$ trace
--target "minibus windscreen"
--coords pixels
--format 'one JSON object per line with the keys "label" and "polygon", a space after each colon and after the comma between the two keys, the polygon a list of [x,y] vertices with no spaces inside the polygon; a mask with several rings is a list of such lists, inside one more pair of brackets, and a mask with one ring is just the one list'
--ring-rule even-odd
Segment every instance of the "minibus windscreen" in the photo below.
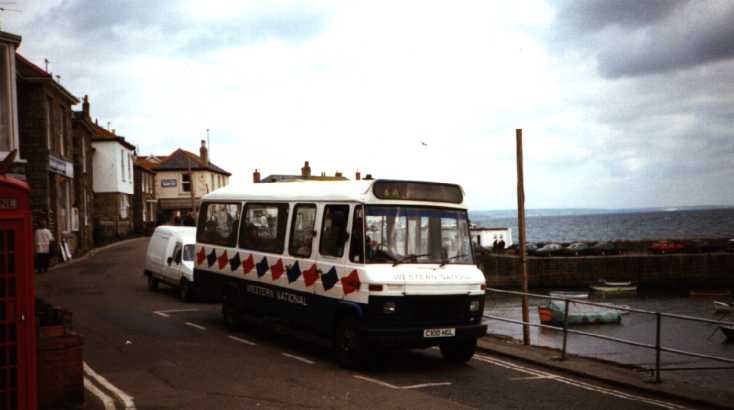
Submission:
{"label": "minibus windscreen", "polygon": [[195,249],[195,245],[193,244],[188,244],[184,246],[183,251],[183,260],[186,261],[193,261],[194,259]]}
{"label": "minibus windscreen", "polygon": [[470,242],[467,213],[463,210],[426,207],[394,206],[367,206],[365,224],[365,246],[367,263],[391,263],[395,264],[406,263],[464,264],[473,264],[473,258]]}

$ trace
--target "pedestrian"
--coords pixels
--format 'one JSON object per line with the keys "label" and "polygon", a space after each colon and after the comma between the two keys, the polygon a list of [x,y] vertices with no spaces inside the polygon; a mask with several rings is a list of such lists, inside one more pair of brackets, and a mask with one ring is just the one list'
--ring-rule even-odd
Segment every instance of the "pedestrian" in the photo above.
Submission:
{"label": "pedestrian", "polygon": [[36,262],[37,272],[47,272],[49,264],[51,243],[55,241],[52,233],[46,226],[46,220],[40,220],[37,228],[34,233],[34,236],[36,248]]}

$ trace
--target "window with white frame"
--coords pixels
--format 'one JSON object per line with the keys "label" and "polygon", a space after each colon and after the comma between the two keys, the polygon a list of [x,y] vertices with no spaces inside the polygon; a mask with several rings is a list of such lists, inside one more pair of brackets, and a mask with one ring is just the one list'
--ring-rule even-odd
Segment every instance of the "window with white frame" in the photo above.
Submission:
{"label": "window with white frame", "polygon": [[64,106],[60,104],[59,109],[59,117],[56,122],[57,129],[56,138],[58,138],[59,154],[64,157],[66,151],[65,130],[64,124],[66,119],[65,114]]}
{"label": "window with white frame", "polygon": [[187,174],[182,174],[182,184],[181,184],[183,193],[184,192],[191,192],[192,187],[192,183],[191,174],[185,173]]}
{"label": "window with white frame", "polygon": [[7,58],[7,46],[0,43],[0,151],[10,151],[11,147],[11,105],[11,78],[10,65]]}
{"label": "window with white frame", "polygon": [[119,202],[120,204],[120,217],[124,219],[128,218],[128,208],[129,204],[127,195],[122,195]]}
{"label": "window with white frame", "polygon": [[53,108],[53,103],[51,98],[47,97],[46,105],[47,110],[46,121],[46,131],[47,147],[50,152],[53,148],[53,121],[54,117]]}

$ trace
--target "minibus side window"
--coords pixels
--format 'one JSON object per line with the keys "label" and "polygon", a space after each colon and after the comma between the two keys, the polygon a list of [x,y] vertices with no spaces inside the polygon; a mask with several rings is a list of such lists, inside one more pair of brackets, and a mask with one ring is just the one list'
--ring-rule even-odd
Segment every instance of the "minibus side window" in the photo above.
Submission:
{"label": "minibus side window", "polygon": [[289,205],[280,203],[246,203],[245,208],[243,222],[240,233],[240,247],[251,250],[273,253],[283,254],[288,214]]}
{"label": "minibus side window", "polygon": [[321,255],[339,257],[343,257],[345,245],[348,237],[347,232],[347,226],[349,211],[349,205],[327,205],[324,209],[324,215],[322,223],[321,236],[319,251]]}
{"label": "minibus side window", "polygon": [[312,204],[297,204],[294,208],[291,229],[289,248],[289,255],[294,256],[307,258],[311,256],[312,251],[313,237],[315,232],[314,229],[316,214],[316,206]]}
{"label": "minibus side window", "polygon": [[240,213],[240,204],[224,203],[205,203],[200,211],[199,224],[197,230],[197,242],[233,247],[236,245],[237,232],[238,228],[238,221]]}
{"label": "minibus side window", "polygon": [[364,231],[363,210],[363,206],[356,206],[354,209],[352,226],[352,230],[350,246],[349,257],[350,261],[357,263],[364,263]]}

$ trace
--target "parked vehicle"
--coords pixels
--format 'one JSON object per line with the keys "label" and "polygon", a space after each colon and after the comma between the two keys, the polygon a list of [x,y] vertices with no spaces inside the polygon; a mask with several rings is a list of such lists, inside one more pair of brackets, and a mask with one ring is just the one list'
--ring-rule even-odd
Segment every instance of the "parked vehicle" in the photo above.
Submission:
{"label": "parked vehicle", "polygon": [[603,241],[600,241],[590,248],[590,253],[596,255],[614,255],[620,253],[619,249],[611,242]]}
{"label": "parked vehicle", "polygon": [[726,251],[729,252],[734,252],[734,239],[729,239],[727,242],[726,247]]}
{"label": "parked vehicle", "polygon": [[[533,242],[529,242],[527,243],[526,244],[526,251],[527,255],[535,255],[537,251],[539,248],[538,244]],[[518,246],[518,253],[519,251],[519,244]]]}
{"label": "parked vehicle", "polygon": [[551,256],[555,255],[560,254],[563,248],[560,244],[554,243],[549,243],[535,251],[535,256]]}
{"label": "parked vehicle", "polygon": [[586,243],[580,242],[576,242],[569,245],[563,249],[563,253],[569,255],[578,256],[588,254],[590,251],[590,246]]}
{"label": "parked vehicle", "polygon": [[148,281],[149,290],[157,290],[160,281],[171,286],[178,287],[179,297],[184,301],[191,301],[195,293],[193,268],[194,270],[194,254],[196,235],[196,227],[172,226],[158,226],[152,234],[147,250],[144,268],[144,273]]}
{"label": "parked vehicle", "polygon": [[349,368],[360,367],[374,348],[423,348],[438,346],[446,360],[465,363],[473,356],[478,338],[486,334],[487,327],[482,321],[486,285],[485,278],[474,262],[467,214],[461,187],[451,184],[382,180],[355,181],[255,184],[244,190],[235,186],[224,187],[205,196],[201,204],[196,244],[195,278],[204,295],[221,298],[223,319],[228,327],[234,328],[242,321],[268,322],[271,318],[331,340],[341,365]]}
{"label": "parked vehicle", "polygon": [[707,253],[721,251],[720,247],[707,241],[703,240],[693,240],[684,244],[682,251],[688,253]]}
{"label": "parked vehicle", "polygon": [[654,243],[650,246],[650,251],[655,254],[667,254],[680,252],[685,247],[682,243],[671,241],[666,240],[662,240]]}

